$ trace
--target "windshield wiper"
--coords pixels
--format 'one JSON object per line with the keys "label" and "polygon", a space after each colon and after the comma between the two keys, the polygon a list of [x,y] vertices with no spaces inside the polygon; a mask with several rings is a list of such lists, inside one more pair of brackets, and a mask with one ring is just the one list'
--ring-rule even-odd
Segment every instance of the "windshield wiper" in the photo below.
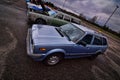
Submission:
{"label": "windshield wiper", "polygon": [[71,41],[70,37],[63,31],[62,31],[64,35],[68,38],[69,41]]}
{"label": "windshield wiper", "polygon": [[63,31],[61,27],[59,27],[59,31],[63,33],[68,39],[70,41],[71,41],[70,37]]}
{"label": "windshield wiper", "polygon": [[60,32],[58,28],[55,28],[62,37],[64,37],[64,36],[61,32],[61,30]]}

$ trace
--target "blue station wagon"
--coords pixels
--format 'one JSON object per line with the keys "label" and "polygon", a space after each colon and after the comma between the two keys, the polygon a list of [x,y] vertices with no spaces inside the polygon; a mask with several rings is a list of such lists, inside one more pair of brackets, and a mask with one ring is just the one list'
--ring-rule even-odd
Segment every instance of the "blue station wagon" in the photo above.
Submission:
{"label": "blue station wagon", "polygon": [[34,24],[31,29],[30,27],[28,30],[27,37],[26,42],[27,40],[27,54],[31,57],[36,61],[42,61],[46,64],[51,66],[54,65],[55,65],[61,61],[62,59],[67,58],[75,58],[86,57],[90,57],[94,58],[98,56],[99,54],[103,54],[106,50],[108,46],[106,37],[96,32],[81,25],[80,25],[73,23],[68,23],[70,24],[66,24],[59,27],[52,26],[46,25],[42,25]]}

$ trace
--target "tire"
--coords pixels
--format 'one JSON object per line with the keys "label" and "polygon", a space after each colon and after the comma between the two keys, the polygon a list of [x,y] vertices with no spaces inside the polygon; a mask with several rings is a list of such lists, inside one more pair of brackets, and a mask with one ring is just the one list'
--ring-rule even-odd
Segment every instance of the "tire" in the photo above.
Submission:
{"label": "tire", "polygon": [[44,61],[45,64],[49,66],[53,66],[57,64],[63,59],[63,55],[61,54],[51,54],[53,55],[49,55]]}
{"label": "tire", "polygon": [[42,19],[38,18],[40,19],[36,19],[35,23],[38,24],[46,24],[46,21]]}

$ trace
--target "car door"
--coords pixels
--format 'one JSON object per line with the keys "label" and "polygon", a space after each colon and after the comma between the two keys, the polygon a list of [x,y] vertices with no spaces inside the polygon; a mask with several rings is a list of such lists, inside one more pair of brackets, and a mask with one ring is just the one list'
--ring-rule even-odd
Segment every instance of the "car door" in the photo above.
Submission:
{"label": "car door", "polygon": [[[72,51],[71,51],[70,55],[80,55],[81,56],[88,55],[93,52],[91,49],[91,45],[92,47],[91,43],[93,39],[93,35],[89,34],[88,34],[84,37],[82,38],[84,39],[82,39],[76,44],[72,47]],[[82,43],[81,44],[81,42],[82,42]]]}
{"label": "car door", "polygon": [[67,21],[60,19],[52,17],[50,17],[48,21],[49,24],[55,26],[60,26],[65,24],[68,23]]}

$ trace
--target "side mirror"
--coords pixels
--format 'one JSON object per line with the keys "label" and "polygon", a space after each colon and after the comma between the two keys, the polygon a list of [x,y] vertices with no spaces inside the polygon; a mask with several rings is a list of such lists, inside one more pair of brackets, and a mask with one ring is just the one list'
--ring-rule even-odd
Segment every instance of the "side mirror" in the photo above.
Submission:
{"label": "side mirror", "polygon": [[85,47],[87,44],[87,43],[83,41],[79,41],[77,44],[81,45]]}

